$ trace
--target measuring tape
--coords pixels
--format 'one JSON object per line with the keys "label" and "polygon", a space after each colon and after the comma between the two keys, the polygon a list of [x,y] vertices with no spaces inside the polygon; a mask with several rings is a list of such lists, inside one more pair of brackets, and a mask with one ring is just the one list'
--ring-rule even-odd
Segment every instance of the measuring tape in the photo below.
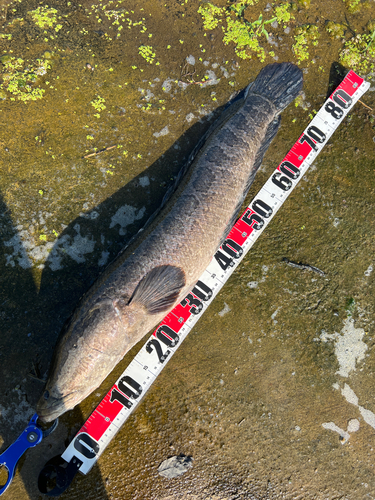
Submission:
{"label": "measuring tape", "polygon": [[327,100],[291,149],[235,224],[207,268],[191,291],[163,320],[84,424],[62,455],[61,458],[84,474],[88,473],[113,438],[130,415],[137,407],[149,388],[228,279],[271,220],[353,106],[371,85],[351,70],[340,85]]}

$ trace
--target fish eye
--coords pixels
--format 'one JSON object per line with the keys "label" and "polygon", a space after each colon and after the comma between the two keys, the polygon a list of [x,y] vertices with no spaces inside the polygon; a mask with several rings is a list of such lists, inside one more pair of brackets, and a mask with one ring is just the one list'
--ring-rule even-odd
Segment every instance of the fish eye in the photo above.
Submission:
{"label": "fish eye", "polygon": [[48,390],[47,389],[44,393],[44,399],[47,400],[48,399],[50,395]]}

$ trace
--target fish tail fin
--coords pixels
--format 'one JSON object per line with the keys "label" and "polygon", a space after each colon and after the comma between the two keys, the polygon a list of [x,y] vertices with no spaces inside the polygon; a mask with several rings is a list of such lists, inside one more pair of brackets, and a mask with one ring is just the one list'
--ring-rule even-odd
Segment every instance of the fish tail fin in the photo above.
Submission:
{"label": "fish tail fin", "polygon": [[280,112],[290,104],[295,99],[302,88],[303,80],[302,71],[295,65],[291,63],[274,63],[263,68],[254,82],[249,89],[249,93],[261,95],[271,100],[279,111]]}

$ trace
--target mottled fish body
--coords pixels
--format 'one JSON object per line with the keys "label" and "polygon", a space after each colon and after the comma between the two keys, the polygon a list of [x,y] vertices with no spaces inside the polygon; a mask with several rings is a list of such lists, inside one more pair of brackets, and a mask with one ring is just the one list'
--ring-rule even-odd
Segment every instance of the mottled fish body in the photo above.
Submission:
{"label": "mottled fish body", "polygon": [[297,67],[289,63],[267,65],[247,89],[242,100],[231,106],[216,123],[190,166],[186,182],[163,211],[155,227],[132,252],[116,259],[78,306],[55,350],[54,360],[44,394],[38,403],[37,412],[42,421],[51,421],[78,404],[99,386],[125,354],[180,301],[195,284],[208,265],[213,255],[225,237],[235,219],[267,149],[279,128],[281,111],[297,96],[302,86],[302,73]]}

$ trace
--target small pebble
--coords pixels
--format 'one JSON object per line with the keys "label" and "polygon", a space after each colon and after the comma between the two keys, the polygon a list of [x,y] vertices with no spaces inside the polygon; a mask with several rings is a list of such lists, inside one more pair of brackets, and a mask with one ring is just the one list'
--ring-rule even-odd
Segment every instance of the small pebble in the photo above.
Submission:
{"label": "small pebble", "polygon": [[192,55],[190,55],[186,57],[186,59],[187,63],[193,66],[195,65],[195,57]]}
{"label": "small pebble", "polygon": [[347,432],[352,433],[352,432],[356,432],[359,430],[360,426],[360,424],[358,420],[356,419],[352,419],[348,421]]}
{"label": "small pebble", "polygon": [[162,462],[158,468],[158,473],[162,476],[171,479],[179,476],[183,474],[188,471],[188,469],[192,467],[193,463],[193,457],[187,456],[181,454],[181,455],[169,458]]}

